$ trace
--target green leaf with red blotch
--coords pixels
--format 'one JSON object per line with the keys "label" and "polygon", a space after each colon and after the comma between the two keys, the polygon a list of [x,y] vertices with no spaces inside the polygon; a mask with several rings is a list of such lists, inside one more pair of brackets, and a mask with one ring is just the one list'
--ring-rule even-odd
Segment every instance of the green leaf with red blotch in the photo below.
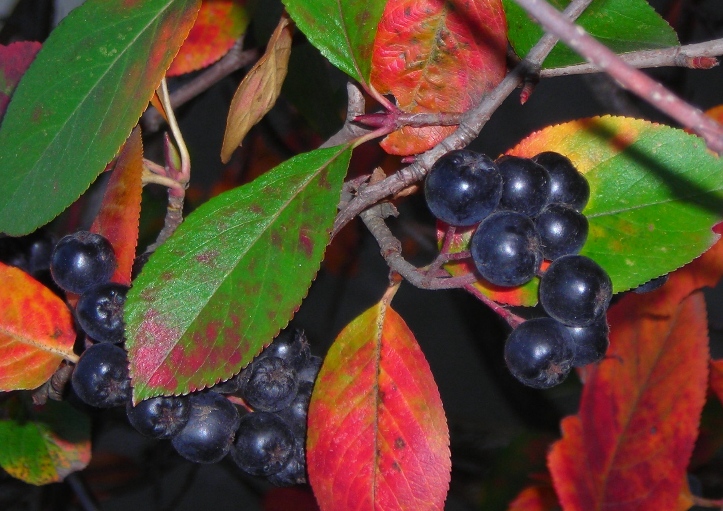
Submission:
{"label": "green leaf with red blotch", "polygon": [[198,70],[214,63],[229,51],[239,37],[244,34],[250,21],[245,0],[203,0],[196,20],[187,37],[167,72],[167,76],[174,76]]}
{"label": "green leaf with red blotch", "polygon": [[307,463],[310,483],[322,510],[356,509],[415,510],[442,510],[449,486],[451,465],[449,446],[449,433],[440,397],[428,364],[412,333],[403,320],[389,305],[389,297],[381,301],[355,319],[342,331],[329,349],[316,382],[308,412]]}
{"label": "green leaf with red blotch", "polygon": [[[597,261],[610,275],[615,293],[627,290],[681,267],[709,249],[720,236],[710,229],[723,218],[723,175],[720,171],[720,159],[708,152],[702,140],[681,130],[636,119],[607,116],[577,120],[546,128],[527,137],[506,154],[531,157],[544,151],[556,151],[568,157],[587,178],[591,189],[591,198],[584,212],[589,222],[589,237],[581,253]],[[510,290],[512,298],[508,301],[517,305],[535,305],[537,298],[531,283],[527,290]],[[467,245],[465,238],[455,241],[460,250]],[[500,301],[507,303],[505,297],[484,291]]]}
{"label": "green leaf with red blotch", "polygon": [[[664,19],[644,0],[601,0],[592,2],[576,22],[594,37],[617,53],[622,53],[648,49],[657,49],[679,45],[676,33]],[[523,58],[545,33],[514,0],[503,0],[509,26],[509,40],[516,53]],[[581,63],[585,60],[563,43],[558,43],[542,64],[544,68],[556,68]],[[571,0],[550,0],[551,4],[562,11]]]}
{"label": "green leaf with red blotch", "polygon": [[24,389],[34,389],[49,379],[64,359],[76,361],[77,357],[73,352],[73,346],[76,336],[71,313],[66,304],[50,290],[20,269],[0,263],[0,280],[4,289],[0,296],[0,391],[6,391]]}
{"label": "green leaf with red blotch", "polygon": [[51,34],[17,87],[0,128],[0,232],[16,235],[28,233],[52,219],[77,199],[117,153],[145,108],[193,23],[201,0],[88,0],[71,12]]}
{"label": "green leaf with red blotch", "polygon": [[13,43],[7,46],[0,45],[0,121],[2,119],[12,95],[16,87],[22,76],[30,65],[41,47],[41,42],[22,41]]}
{"label": "green leaf with red blotch", "polygon": [[0,451],[0,465],[10,475],[31,484],[40,485],[62,481],[66,476],[87,466],[91,458],[90,421],[88,415],[76,409],[66,402],[49,401],[41,406],[33,406],[30,396],[25,393],[17,393],[4,400],[0,408],[0,443],[3,447]]}
{"label": "green leaf with red blotch", "polygon": [[184,394],[210,386],[239,372],[286,325],[304,297],[320,265],[336,212],[343,180],[351,154],[350,146],[338,146],[301,154],[285,162],[248,184],[215,197],[190,214],[172,236],[150,258],[128,294],[125,309],[127,347],[135,401],[158,395]]}
{"label": "green leaf with red blotch", "polygon": [[708,336],[705,303],[701,292],[690,294],[694,288],[688,274],[697,270],[692,265],[672,274],[664,288],[649,295],[629,294],[613,306],[608,313],[610,328],[610,347],[604,361],[589,370],[580,403],[579,414],[562,420],[563,439],[553,445],[548,461],[557,494],[565,511],[611,509],[622,511],[644,509],[677,509],[682,495],[686,470],[698,432],[699,422],[706,395],[708,362]]}
{"label": "green leaf with red blotch", "polygon": [[330,62],[363,85],[368,86],[371,67],[371,54],[378,23],[383,13],[386,0],[368,0],[364,1],[350,0],[282,0],[288,13],[306,37]]}
{"label": "green leaf with red blotch", "polygon": [[519,494],[510,504],[507,511],[554,511],[560,508],[558,500],[554,490],[551,486],[534,485],[536,486],[530,486],[521,491]]}
{"label": "green leaf with red blotch", "polygon": [[93,223],[90,230],[106,237],[113,245],[117,261],[117,267],[110,281],[130,286],[132,269],[138,237],[142,190],[143,150],[140,128],[136,127],[121,150],[114,167],[104,195],[100,210]]}
{"label": "green leaf with red blotch", "polygon": [[[377,32],[372,60],[371,84],[382,94],[393,94],[401,110],[412,113],[463,112],[476,103],[502,80],[506,72],[507,28],[501,0],[479,0],[462,2],[446,0],[389,0]],[[457,128],[432,126],[420,128],[406,127],[391,134],[382,141],[381,146],[391,154],[408,155],[422,152],[432,147]]]}

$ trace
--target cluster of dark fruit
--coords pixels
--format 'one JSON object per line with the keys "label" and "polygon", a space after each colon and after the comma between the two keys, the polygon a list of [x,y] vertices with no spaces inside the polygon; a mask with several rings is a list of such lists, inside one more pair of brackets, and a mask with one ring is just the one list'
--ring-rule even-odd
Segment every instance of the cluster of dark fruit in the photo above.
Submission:
{"label": "cluster of dark fruit", "polygon": [[[50,258],[50,271],[57,285],[68,292],[80,294],[76,309],[77,321],[93,343],[83,351],[71,378],[73,391],[84,403],[97,408],[125,407],[130,424],[144,436],[159,439],[170,439],[177,452],[186,459],[198,463],[216,463],[229,454],[240,468],[253,475],[268,477],[269,481],[280,486],[306,482],[305,443],[308,406],[314,381],[321,365],[321,359],[310,354],[308,343],[302,331],[284,331],[248,366],[234,377],[209,389],[184,396],[158,396],[132,405],[127,353],[123,347],[124,337],[123,310],[128,287],[108,282],[117,264],[111,244],[104,237],[88,232],[78,232],[60,239]],[[232,401],[247,404],[246,408],[238,408]]]}
{"label": "cluster of dark fruit", "polygon": [[544,152],[530,159],[504,155],[495,162],[486,156],[469,150],[452,151],[439,159],[430,171],[425,184],[425,195],[429,208],[436,217],[453,226],[477,226],[470,240],[470,253],[478,273],[494,286],[511,287],[523,285],[539,274],[543,260],[553,261],[540,278],[539,301],[548,316],[525,321],[512,332],[505,345],[505,360],[512,374],[524,384],[539,388],[547,388],[562,382],[572,368],[601,360],[608,346],[608,329],[605,314],[612,297],[612,283],[606,272],[593,260],[578,254],[587,239],[588,221],[582,213],[590,194],[588,182],[567,158],[555,152]]}

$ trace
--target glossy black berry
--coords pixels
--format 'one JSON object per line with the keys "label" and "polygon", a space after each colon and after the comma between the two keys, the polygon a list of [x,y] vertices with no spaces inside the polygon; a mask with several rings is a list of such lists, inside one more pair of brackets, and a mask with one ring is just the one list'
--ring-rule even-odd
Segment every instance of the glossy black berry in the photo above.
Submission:
{"label": "glossy black berry", "polygon": [[574,166],[570,160],[561,154],[554,152],[542,152],[532,159],[547,170],[550,176],[550,192],[549,203],[559,203],[566,204],[581,212],[589,200],[590,190],[587,180]]}
{"label": "glossy black berry", "polygon": [[272,484],[276,486],[289,486],[307,483],[305,452],[305,443],[303,438],[296,437],[292,455],[282,470],[274,474],[268,476],[267,480]]}
{"label": "glossy black berry", "polygon": [[105,283],[92,287],[82,294],[76,306],[76,313],[79,324],[89,337],[98,342],[122,343],[124,339],[124,333],[123,310],[128,286],[115,283]]}
{"label": "glossy black berry", "polygon": [[566,329],[563,325],[551,318],[544,317],[528,320],[517,327],[510,335],[505,344],[504,355],[507,366],[512,374],[522,383],[529,386],[542,389],[554,386],[562,382],[570,372],[574,353],[571,344],[570,336]]}
{"label": "glossy black berry", "polygon": [[294,399],[288,406],[274,413],[282,418],[290,428],[296,437],[305,437],[307,428],[307,418],[309,405],[313,388],[313,384],[309,382],[302,382]]}
{"label": "glossy black berry", "polygon": [[633,289],[633,292],[637,294],[644,294],[658,289],[664,285],[668,280],[669,275],[667,274],[658,277],[653,279]]}
{"label": "glossy black berry", "polygon": [[503,189],[499,205],[499,209],[515,211],[531,217],[537,215],[548,202],[549,194],[549,174],[544,168],[530,159],[511,156],[504,156],[495,161],[503,181]]}
{"label": "glossy black berry", "polygon": [[564,255],[576,254],[581,250],[587,239],[589,227],[587,219],[584,215],[569,206],[562,204],[550,204],[542,210],[535,220],[535,225],[540,237],[542,254],[545,259],[554,260]]}
{"label": "glossy black berry", "polygon": [[450,152],[438,159],[430,170],[425,181],[425,195],[428,206],[435,217],[451,225],[458,226],[468,226],[476,224],[489,215],[498,205],[502,191],[502,179],[494,162],[486,156],[469,150],[459,150]]}
{"label": "glossy black berry", "polygon": [[38,230],[31,234],[24,237],[27,245],[25,250],[27,255],[28,265],[28,271],[33,274],[49,270],[50,266],[51,256],[55,246],[55,241],[54,237],[44,230]]}
{"label": "glossy black berry", "polygon": [[230,450],[234,440],[234,434],[240,422],[240,416],[235,406],[220,394],[210,391],[190,394],[190,414],[187,422],[183,429],[172,438],[172,444],[179,454],[190,461],[198,463],[214,463],[220,461]]}
{"label": "glossy black berry", "polygon": [[178,434],[185,426],[190,416],[191,407],[188,396],[179,396],[175,397],[159,396],[142,401],[135,406],[129,401],[126,407],[126,413],[129,421],[136,430],[145,436],[158,439],[169,439]]}
{"label": "glossy black berry", "polygon": [[271,412],[279,410],[289,405],[296,395],[298,387],[298,381],[296,372],[292,366],[282,359],[275,357],[265,357],[256,359],[249,367],[250,371],[249,378],[244,383],[240,391],[246,402],[255,410]]}
{"label": "glossy black berry", "polygon": [[484,220],[477,228],[470,241],[470,252],[476,267],[482,277],[491,283],[500,286],[510,287],[522,285],[532,279],[539,269],[542,259],[540,248],[540,238],[531,219],[520,213],[506,211],[496,213]]}
{"label": "glossy black berry", "polygon": [[285,466],[294,453],[295,440],[292,432],[282,419],[273,414],[265,412],[255,412],[244,416],[236,434],[236,440],[231,455],[236,464],[247,473],[258,476],[268,476],[280,472]]}
{"label": "glossy black berry", "polygon": [[323,362],[323,359],[320,357],[312,355],[309,359],[307,363],[303,368],[298,371],[298,376],[299,382],[307,382],[314,383],[317,377]]}
{"label": "glossy black berry", "polygon": [[73,372],[71,380],[74,391],[81,400],[92,406],[100,408],[108,408],[126,404],[130,397],[131,391],[127,356],[125,350],[113,344],[104,343],[91,346],[83,352]]}
{"label": "glossy black berry", "polygon": [[574,347],[573,367],[579,367],[599,361],[604,357],[609,345],[609,329],[606,318],[604,317],[586,327],[566,327],[571,336],[573,349]]}
{"label": "glossy black berry", "polygon": [[310,356],[310,350],[308,341],[303,331],[299,329],[290,329],[282,332],[275,338],[271,344],[262,351],[260,357],[276,357],[281,359],[291,365],[294,369],[298,370],[305,366]]}
{"label": "glossy black berry", "polygon": [[541,278],[539,290],[539,300],[547,314],[568,326],[587,326],[604,316],[612,297],[612,283],[610,278],[603,268],[590,258],[579,255],[567,255],[553,261]]}
{"label": "glossy black berry", "polygon": [[116,259],[113,248],[108,240],[102,236],[86,231],[81,231],[63,237],[55,247],[51,257],[50,267],[53,278],[60,287],[69,292],[81,294],[94,285],[100,284],[108,281],[114,272],[116,265]]}

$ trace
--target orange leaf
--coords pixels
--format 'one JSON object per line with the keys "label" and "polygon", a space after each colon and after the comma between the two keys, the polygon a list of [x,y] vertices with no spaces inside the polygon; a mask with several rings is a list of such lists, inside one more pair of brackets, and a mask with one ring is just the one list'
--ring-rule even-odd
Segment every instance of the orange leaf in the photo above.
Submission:
{"label": "orange leaf", "polygon": [[138,237],[141,197],[142,190],[143,150],[140,129],[136,127],[121,150],[106,190],[99,213],[91,227],[91,231],[105,236],[111,243],[116,254],[118,265],[114,274],[110,280],[130,286],[131,280],[131,273]]}
{"label": "orange leaf", "polygon": [[[412,113],[463,112],[476,103],[502,80],[506,72],[507,26],[501,0],[389,0],[378,28],[373,50],[371,83],[381,93],[394,95],[401,110]],[[422,152],[432,147],[456,129],[452,127],[433,126],[421,128],[406,127],[388,136],[382,143],[382,147],[391,154],[408,155]]]}
{"label": "orange leaf", "polygon": [[3,286],[3,293],[0,293],[0,391],[27,389],[34,389],[49,379],[63,359],[76,361],[77,357],[72,350],[76,335],[73,326],[73,321],[70,311],[63,301],[47,288],[20,269],[0,263],[0,280]]}
{"label": "orange leaf", "polygon": [[520,493],[508,507],[508,511],[553,511],[560,508],[554,489],[550,486],[530,486],[521,491]]}
{"label": "orange leaf", "polygon": [[249,18],[244,0],[204,0],[202,4],[195,22],[182,46],[167,72],[167,76],[175,76],[204,68],[215,62],[228,52],[238,38],[244,33],[249,22]]}
{"label": "orange leaf", "polygon": [[273,107],[280,93],[286,74],[291,49],[292,35],[292,28],[288,17],[284,15],[280,20],[269,42],[265,53],[244,78],[234,96],[229,111],[221,154],[221,158],[224,163],[228,162],[236,148],[240,146],[243,139],[251,128]]}
{"label": "orange leaf", "polygon": [[440,397],[428,364],[411,332],[400,316],[389,306],[387,298],[360,315],[341,332],[330,349],[317,380],[309,409],[309,430],[307,442],[307,460],[310,484],[322,510],[442,510],[449,486],[451,465],[449,446],[449,433]]}
{"label": "orange leaf", "polygon": [[[698,433],[698,425],[704,401],[707,381],[708,341],[705,304],[701,293],[690,294],[692,265],[673,274],[665,287],[649,296],[630,294],[609,310],[611,341],[606,359],[590,370],[582,395],[579,415],[565,418],[562,422],[563,439],[554,444],[548,460],[556,491],[565,510],[600,510],[677,509],[688,462]],[[661,308],[655,311],[650,307],[651,297]],[[668,301],[660,301],[658,294],[666,296]]]}

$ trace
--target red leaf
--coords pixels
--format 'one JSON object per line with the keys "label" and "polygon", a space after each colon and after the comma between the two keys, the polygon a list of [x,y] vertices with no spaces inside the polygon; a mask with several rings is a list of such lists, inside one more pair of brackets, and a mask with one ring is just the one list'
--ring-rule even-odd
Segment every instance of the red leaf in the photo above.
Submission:
{"label": "red leaf", "polygon": [[287,511],[291,510],[298,511],[318,511],[319,508],[312,493],[300,487],[281,487],[277,488],[273,488],[264,494],[262,505],[263,511]]}
{"label": "red leaf", "polygon": [[309,479],[321,510],[442,510],[449,486],[451,465],[449,446],[449,433],[440,397],[428,364],[412,334],[402,319],[388,304],[387,298],[360,315],[340,333],[326,357],[315,387],[309,410],[309,430],[307,442],[307,458]]}
{"label": "red leaf", "polygon": [[609,311],[611,342],[606,359],[590,371],[583,392],[578,415],[565,418],[562,422],[563,439],[554,444],[548,460],[557,493],[565,510],[615,509],[620,511],[646,509],[677,509],[687,466],[696,437],[707,384],[708,342],[705,304],[701,293],[689,294],[697,286],[699,266],[694,263],[671,275],[667,285],[651,295],[627,295]]}
{"label": "red leaf", "polygon": [[73,321],[70,311],[64,302],[43,285],[21,270],[0,263],[0,280],[4,289],[0,296],[0,391],[27,389],[34,389],[49,379],[63,359],[76,361],[77,357],[72,350],[76,335],[73,326]]}
{"label": "red leaf", "polygon": [[[502,80],[506,71],[507,27],[501,0],[389,0],[378,28],[373,50],[371,83],[381,93],[394,95],[400,108],[406,112],[463,112],[476,103]],[[454,131],[454,127],[433,126],[421,128],[406,127],[388,136],[382,143],[382,147],[391,154],[408,155],[426,151]]]}
{"label": "red leaf", "polygon": [[142,187],[143,149],[140,130],[137,126],[132,132],[122,149],[119,155],[105,193],[99,213],[91,227],[91,231],[105,236],[111,243],[114,248],[118,263],[116,270],[111,279],[114,282],[130,285],[131,281],[131,273],[138,236]]}
{"label": "red leaf", "polygon": [[559,509],[559,504],[554,489],[550,486],[530,486],[521,491],[520,493],[510,505],[507,511],[553,511]]}
{"label": "red leaf", "polygon": [[13,92],[21,78],[32,62],[41,47],[41,43],[37,42],[24,41],[14,43],[7,46],[0,45],[0,121],[6,110]]}
{"label": "red leaf", "polygon": [[710,385],[711,389],[723,404],[723,359],[719,359],[717,360],[711,360],[710,365]]}
{"label": "red leaf", "polygon": [[167,76],[175,76],[204,68],[218,60],[232,47],[236,40],[245,32],[249,19],[244,0],[204,0],[199,11],[196,21],[167,72]]}

